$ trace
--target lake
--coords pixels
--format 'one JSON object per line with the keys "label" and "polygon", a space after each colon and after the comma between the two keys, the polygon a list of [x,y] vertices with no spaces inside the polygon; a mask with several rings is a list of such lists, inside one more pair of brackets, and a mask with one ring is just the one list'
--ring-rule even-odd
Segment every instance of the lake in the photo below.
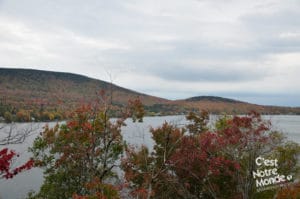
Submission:
{"label": "lake", "polygon": [[[185,116],[164,116],[162,117],[145,117],[143,123],[132,123],[130,119],[126,121],[127,125],[122,131],[124,140],[130,144],[139,145],[143,144],[149,147],[153,147],[153,142],[151,138],[151,134],[149,132],[149,127],[158,127],[166,121],[180,126],[185,124]],[[43,181],[42,170],[35,168],[28,171],[19,174],[12,179],[6,180],[4,179],[0,180],[0,199],[21,199],[26,197],[27,193],[31,190],[38,190],[40,186]],[[278,115],[274,115],[270,116],[263,116],[264,119],[270,119],[275,129],[280,131],[284,133],[289,139],[294,141],[300,143],[300,116]],[[23,123],[15,125],[15,130],[19,130],[31,128],[35,129],[31,136],[28,137],[23,144],[11,145],[8,148],[16,150],[16,152],[20,154],[20,158],[17,159],[14,164],[19,165],[21,164],[31,156],[27,151],[27,148],[32,145],[34,138],[38,135],[42,128],[46,123],[35,123],[33,124]],[[6,132],[9,128],[4,128],[0,130],[0,136]],[[55,123],[49,123],[49,127],[55,125]],[[218,116],[211,116],[212,120]]]}

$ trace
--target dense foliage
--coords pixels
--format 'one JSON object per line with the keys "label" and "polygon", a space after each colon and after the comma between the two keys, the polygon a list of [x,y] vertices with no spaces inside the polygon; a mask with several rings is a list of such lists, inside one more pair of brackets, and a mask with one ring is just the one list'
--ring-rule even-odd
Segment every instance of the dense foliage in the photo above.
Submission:
{"label": "dense foliage", "polygon": [[143,114],[143,106],[137,98],[129,103],[128,110],[124,111],[124,117],[111,121],[109,115],[109,105],[105,104],[102,106],[83,106],[74,112],[71,119],[66,124],[58,125],[52,128],[46,126],[40,136],[35,139],[32,149],[30,149],[34,156],[36,166],[44,168],[44,172],[45,180],[39,192],[30,194],[30,198],[69,198],[73,196],[75,198],[86,197],[105,198],[119,198],[116,184],[117,174],[115,169],[118,165],[118,161],[123,153],[124,144],[121,133],[121,128],[124,124],[124,120],[130,115],[135,119],[140,121]]}
{"label": "dense foliage", "polygon": [[[280,163],[278,167],[278,172],[285,175],[293,175],[295,180],[299,175],[299,167],[297,158],[300,153],[300,149],[298,144],[286,141],[281,133],[271,130],[271,124],[267,121],[262,120],[259,114],[253,112],[245,116],[223,117],[217,121],[214,129],[207,128],[207,113],[203,111],[201,115],[197,115],[193,113],[187,116],[187,119],[192,121],[183,128],[179,128],[173,125],[166,123],[161,127],[151,130],[152,137],[155,142],[153,150],[149,149],[144,146],[140,148],[127,147],[127,158],[123,159],[122,163],[125,173],[125,177],[131,189],[131,195],[138,198],[242,198],[246,199],[251,198],[272,198],[277,195],[279,199],[284,193],[278,186],[266,191],[260,192],[257,188],[252,174],[257,168],[255,161],[257,157],[262,156],[266,158],[276,158]],[[294,194],[296,188],[285,188]]]}
{"label": "dense foliage", "polygon": [[[299,176],[298,157],[300,153],[300,148],[298,144],[286,140],[281,133],[272,130],[271,123],[262,119],[260,115],[254,112],[244,116],[223,116],[216,121],[214,127],[209,127],[209,113],[204,111],[199,114],[191,112],[187,117],[188,123],[181,127],[165,122],[161,127],[149,129],[154,143],[153,148],[126,145],[122,140],[121,129],[127,116],[132,116],[133,120],[141,122],[144,111],[143,106],[138,99],[129,102],[128,109],[123,110],[124,116],[118,119],[110,119],[109,114],[109,105],[97,106],[83,106],[73,113],[72,119],[63,124],[50,128],[46,126],[41,134],[35,141],[31,150],[34,156],[35,165],[44,169],[44,182],[39,192],[29,194],[28,198],[72,198],[76,199],[91,198],[187,198],[234,198],[238,199],[275,198],[295,197],[299,195],[299,187],[294,182]],[[267,159],[276,159],[279,163],[276,168],[280,174],[294,176],[288,183],[283,184],[284,188],[277,187],[264,191],[259,190],[252,172],[261,169],[256,163],[256,157],[263,157]],[[124,178],[121,182],[118,177]],[[121,168],[124,173],[120,172]]]}

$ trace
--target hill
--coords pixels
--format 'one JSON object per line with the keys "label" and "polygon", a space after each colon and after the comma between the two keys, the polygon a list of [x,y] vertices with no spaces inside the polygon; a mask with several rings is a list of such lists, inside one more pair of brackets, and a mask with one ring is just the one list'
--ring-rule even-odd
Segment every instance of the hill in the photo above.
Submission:
{"label": "hill", "polygon": [[9,112],[15,115],[19,112],[20,115],[35,115],[35,117],[42,112],[52,113],[57,112],[59,108],[62,113],[71,110],[79,104],[85,104],[93,102],[99,97],[98,93],[105,90],[108,100],[112,99],[113,104],[116,106],[123,106],[131,99],[138,97],[142,100],[145,105],[149,106],[156,104],[167,103],[168,100],[140,93],[103,81],[76,74],[46,71],[26,69],[12,69],[0,68],[0,116],[4,117],[5,112]]}
{"label": "hill", "polygon": [[14,69],[0,68],[0,119],[6,118],[18,121],[43,120],[62,119],[79,104],[85,104],[94,102],[99,97],[96,92],[105,91],[107,99],[112,101],[113,105],[117,107],[121,107],[127,104],[128,100],[139,97],[145,106],[146,111],[150,115],[161,115],[184,114],[192,110],[205,109],[212,113],[220,113],[225,112],[229,114],[239,114],[248,112],[251,110],[255,110],[261,113],[272,114],[300,114],[300,108],[266,106],[262,106],[225,98],[210,96],[202,96],[194,97],[183,100],[177,100],[173,101],[140,93],[103,81],[76,74],[26,69]]}
{"label": "hill", "polygon": [[130,97],[135,97],[139,96],[145,104],[150,104],[166,102],[167,100],[160,98],[147,95],[123,88],[107,82],[87,77],[86,76],[69,73],[56,72],[26,69],[6,69],[0,68],[0,86],[1,84],[0,94],[5,95],[13,101],[19,96],[18,102],[22,101],[42,98],[49,103],[53,98],[70,102],[88,101],[95,97],[95,92],[101,90],[112,91],[114,103],[126,103]]}
{"label": "hill", "polygon": [[233,103],[243,103],[243,102],[231,99],[221,97],[211,96],[198,96],[196,97],[192,97],[185,100],[185,101],[190,102],[203,101],[218,102]]}
{"label": "hill", "polygon": [[300,108],[291,107],[269,106],[258,105],[231,99],[213,96],[196,96],[198,97],[193,97],[183,100],[179,100],[178,103],[183,105],[187,108],[200,109],[200,110],[204,109],[209,111],[211,113],[220,114],[218,113],[237,114],[244,114],[249,112],[250,111],[254,110],[262,114],[300,114]]}

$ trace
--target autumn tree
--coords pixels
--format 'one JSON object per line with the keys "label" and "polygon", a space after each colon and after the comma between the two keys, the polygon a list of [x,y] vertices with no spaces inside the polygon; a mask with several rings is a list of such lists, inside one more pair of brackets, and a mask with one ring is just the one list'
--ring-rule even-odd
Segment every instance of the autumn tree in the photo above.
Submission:
{"label": "autumn tree", "polygon": [[31,169],[33,166],[33,160],[31,159],[22,165],[17,167],[13,167],[12,164],[14,160],[14,159],[18,157],[18,154],[13,150],[9,150],[8,148],[4,148],[0,150],[0,179],[8,179],[12,178],[16,175],[23,171]]}
{"label": "autumn tree", "polygon": [[186,125],[187,130],[188,128],[189,133],[194,134],[201,133],[207,131],[208,129],[207,125],[209,121],[209,112],[204,110],[199,113],[193,112],[189,112],[189,113],[186,117],[186,118],[189,122],[190,123]]}
{"label": "autumn tree", "polygon": [[236,170],[240,169],[240,165],[235,161],[225,156],[222,152],[224,145],[224,140],[215,132],[206,130],[208,131],[189,134],[186,134],[182,139],[180,145],[172,155],[170,161],[174,173],[185,189],[185,193],[189,193],[190,197],[187,198],[231,198],[237,194],[233,187],[236,185],[232,179],[232,175]]}
{"label": "autumn tree", "polygon": [[252,174],[256,170],[255,159],[259,156],[270,157],[276,157],[284,163],[278,166],[279,171],[285,174],[290,173],[297,177],[298,173],[297,158],[299,154],[299,147],[296,143],[286,142],[281,133],[272,130],[270,122],[263,120],[259,114],[253,112],[245,116],[222,117],[217,121],[214,129],[209,129],[205,120],[206,117],[200,117],[195,114],[189,116],[187,119],[192,119],[183,130],[179,128],[165,123],[162,127],[151,130],[152,136],[155,143],[152,151],[143,146],[139,149],[135,149],[129,148],[126,158],[123,159],[123,166],[125,173],[125,177],[132,191],[132,195],[139,198],[241,198],[245,199],[252,198],[273,198],[279,190],[275,189],[268,192],[257,192]]}
{"label": "autumn tree", "polygon": [[298,175],[299,167],[297,161],[297,157],[300,153],[298,144],[286,140],[282,133],[273,130],[270,121],[262,119],[258,113],[252,112],[245,117],[235,116],[232,118],[222,118],[216,123],[218,135],[224,140],[222,150],[222,154],[228,158],[236,162],[240,165],[240,169],[236,170],[232,176],[237,185],[236,190],[240,195],[241,198],[273,198],[278,190],[274,189],[263,192],[258,192],[256,186],[252,173],[257,169],[257,165],[255,163],[255,159],[260,156],[270,159],[277,159],[280,163],[278,167],[278,173],[287,175],[287,173],[294,175]]}
{"label": "autumn tree", "polygon": [[296,199],[300,198],[300,184],[299,182],[291,185],[284,186],[279,190],[278,191],[276,195],[276,199]]}
{"label": "autumn tree", "polygon": [[180,143],[185,131],[165,122],[162,126],[156,129],[151,128],[152,138],[155,142],[153,151],[150,151],[147,147],[143,146],[141,148],[127,147],[126,152],[126,157],[122,161],[122,167],[125,172],[125,179],[129,184],[129,188],[132,190],[131,195],[138,198],[179,198],[186,194],[179,191],[181,185],[171,171],[172,166],[170,163],[170,158]]}
{"label": "autumn tree", "polygon": [[14,162],[19,156],[15,150],[13,150],[9,149],[9,145],[16,144],[20,144],[24,142],[26,138],[36,130],[31,124],[27,127],[25,126],[21,129],[17,129],[15,124],[7,124],[4,123],[0,124],[0,133],[1,131],[0,140],[0,147],[1,145],[0,152],[0,179],[8,179],[12,178],[16,175],[23,171],[31,169],[33,165],[33,161],[34,160],[30,159],[26,162],[22,164],[17,166],[13,164]]}
{"label": "autumn tree", "polygon": [[[123,111],[123,117],[112,120],[109,114],[111,104],[106,104],[104,100],[96,104],[84,106],[77,109],[72,115],[71,119],[64,124],[58,124],[52,128],[46,126],[40,136],[35,139],[32,149],[30,149],[33,154],[36,166],[43,168],[45,180],[39,192],[35,194],[31,194],[29,198],[86,198],[90,197],[99,198],[119,198],[118,191],[114,183],[117,176],[116,169],[118,165],[118,161],[123,154],[124,144],[121,133],[121,127],[125,125],[124,121],[132,114],[137,116],[136,119],[140,120],[143,115],[138,113],[142,111],[142,107],[139,101],[135,100],[130,104],[130,108]],[[139,108],[135,109],[135,103]]]}
{"label": "autumn tree", "polygon": [[133,122],[137,122],[135,121],[138,120],[138,122],[143,122],[143,116],[145,115],[144,106],[139,98],[135,98],[137,99],[130,99],[128,105],[128,110],[130,111],[129,114],[131,117],[133,121]]}

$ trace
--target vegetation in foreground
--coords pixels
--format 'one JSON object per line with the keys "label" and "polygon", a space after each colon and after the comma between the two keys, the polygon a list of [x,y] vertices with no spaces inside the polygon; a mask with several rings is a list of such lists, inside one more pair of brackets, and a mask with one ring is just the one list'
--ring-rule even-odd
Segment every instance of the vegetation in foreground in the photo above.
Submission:
{"label": "vegetation in foreground", "polygon": [[[44,168],[44,182],[39,192],[29,194],[28,198],[184,198],[286,198],[300,197],[300,194],[296,179],[299,179],[299,167],[297,159],[300,152],[299,145],[286,140],[281,133],[271,130],[271,122],[262,120],[259,114],[252,112],[245,116],[221,117],[212,129],[208,128],[209,113],[203,111],[199,114],[191,113],[187,116],[188,124],[182,128],[165,122],[161,127],[150,129],[155,144],[152,149],[142,146],[136,147],[128,145],[123,142],[121,128],[126,118],[132,115],[134,120],[142,121],[144,111],[139,99],[131,102],[129,108],[123,111],[124,117],[117,120],[111,120],[109,116],[109,106],[105,104],[99,107],[83,107],[74,112],[72,119],[65,124],[50,128],[46,126],[44,130],[36,140],[31,150],[34,156],[35,166]],[[269,190],[260,192],[252,172],[258,169],[273,169],[267,165],[262,168],[257,166],[256,157],[262,157],[268,160],[276,160],[278,164],[276,168],[279,174],[294,177],[287,183],[282,183],[283,188],[276,186]]]}
{"label": "vegetation in foreground", "polygon": [[[300,197],[299,182],[299,168],[298,159],[300,148],[298,144],[286,140],[280,132],[272,131],[270,122],[262,120],[258,113],[252,112],[245,116],[223,116],[218,119],[213,128],[208,128],[209,113],[204,111],[197,113],[192,112],[185,117],[189,121],[183,128],[166,122],[158,128],[151,128],[150,132],[154,141],[153,149],[145,146],[129,146],[122,140],[122,127],[129,116],[135,121],[142,122],[144,111],[143,106],[138,99],[131,101],[125,109],[119,111],[123,115],[118,119],[111,119],[110,114],[111,104],[106,104],[103,95],[97,104],[81,107],[72,113],[72,118],[63,124],[50,128],[46,125],[42,133],[36,139],[30,150],[33,155],[33,160],[19,170],[30,169],[33,162],[35,167],[44,168],[44,182],[40,189],[37,193],[29,193],[27,197],[33,199],[72,198],[76,199],[89,198],[207,198],[241,198],[245,199],[258,198],[295,198]],[[256,171],[265,177],[273,177],[274,172],[283,176],[290,176],[284,183],[279,184],[273,183],[271,188],[261,191],[254,174]],[[273,163],[260,166],[257,162],[258,157]],[[1,151],[0,161],[9,154]],[[6,159],[9,164],[13,159]],[[2,168],[1,175],[5,177]],[[266,189],[270,186],[262,186]],[[258,170],[266,172],[263,174]]]}

